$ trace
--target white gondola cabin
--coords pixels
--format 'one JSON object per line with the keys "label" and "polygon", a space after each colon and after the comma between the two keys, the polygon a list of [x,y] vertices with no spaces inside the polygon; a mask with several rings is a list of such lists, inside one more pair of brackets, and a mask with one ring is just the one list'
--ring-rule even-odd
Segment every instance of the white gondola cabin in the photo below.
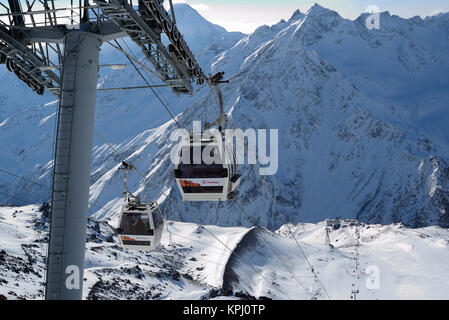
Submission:
{"label": "white gondola cabin", "polygon": [[121,246],[125,249],[148,251],[154,251],[160,244],[163,231],[164,223],[159,206],[155,203],[150,204],[125,204],[122,209],[119,226],[117,232]]}
{"label": "white gondola cabin", "polygon": [[121,245],[124,249],[148,251],[154,251],[160,244],[164,226],[162,214],[157,202],[146,204],[140,202],[139,196],[135,196],[129,192],[127,184],[127,178],[130,170],[136,169],[133,166],[123,161],[120,170],[124,170],[124,187],[125,203],[122,207],[119,224],[117,231],[118,237]]}
{"label": "white gondola cabin", "polygon": [[191,136],[185,139],[180,143],[178,151],[179,160],[175,167],[175,176],[177,185],[184,201],[225,201],[234,199],[237,195],[237,189],[240,183],[240,175],[237,174],[237,167],[235,154],[231,144],[219,141],[217,137],[213,135],[209,137],[202,136],[195,138]]}

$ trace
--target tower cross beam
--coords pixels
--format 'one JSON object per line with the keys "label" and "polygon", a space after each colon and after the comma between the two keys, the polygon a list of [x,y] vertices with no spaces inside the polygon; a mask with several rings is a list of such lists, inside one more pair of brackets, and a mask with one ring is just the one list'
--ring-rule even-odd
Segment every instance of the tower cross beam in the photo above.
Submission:
{"label": "tower cross beam", "polygon": [[[23,43],[19,41],[12,36],[7,32],[4,27],[0,26],[0,40],[4,42],[4,46],[9,46],[15,49],[15,52],[21,56],[23,60],[25,60],[36,67],[36,68],[41,69],[45,67],[46,65],[42,59],[37,56],[34,52]],[[50,78],[58,84],[60,84],[60,80],[59,76],[50,70],[45,70],[44,73]],[[2,45],[0,41],[0,46]]]}
{"label": "tower cross beam", "polygon": [[[47,26],[37,27],[31,27],[21,28],[22,38],[24,43],[55,43],[64,44],[64,39],[66,34],[71,31],[66,25],[57,25],[51,27]],[[105,21],[98,25],[94,24],[92,25],[93,29],[98,29],[94,32],[102,37],[103,42],[119,38],[127,37],[129,35],[122,30],[114,23],[110,21]]]}

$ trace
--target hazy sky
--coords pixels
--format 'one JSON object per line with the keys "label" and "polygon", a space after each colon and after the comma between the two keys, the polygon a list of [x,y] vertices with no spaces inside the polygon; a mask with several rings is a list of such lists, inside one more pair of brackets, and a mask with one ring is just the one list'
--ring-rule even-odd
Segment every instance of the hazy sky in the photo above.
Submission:
{"label": "hazy sky", "polygon": [[443,0],[342,0],[242,0],[172,0],[176,3],[188,3],[203,15],[207,19],[226,28],[229,31],[241,31],[247,33],[254,31],[259,26],[265,24],[270,25],[276,23],[282,19],[288,19],[296,9],[306,12],[315,2],[325,7],[336,11],[345,18],[355,19],[371,5],[375,5],[382,11],[388,11],[393,14],[406,18],[418,15],[422,17],[432,15],[441,12],[449,12],[449,0]]}
{"label": "hazy sky", "polygon": [[[224,27],[229,31],[238,31],[250,33],[260,26],[265,24],[270,25],[277,23],[282,19],[289,19],[295,10],[298,9],[305,13],[316,2],[325,7],[337,11],[343,18],[355,19],[369,7],[374,5],[382,11],[388,11],[393,14],[406,18],[418,15],[422,17],[433,15],[440,12],[449,12],[449,0],[173,0],[174,3],[188,3],[207,19],[212,22]],[[55,0],[57,6],[64,6],[70,2],[70,0]],[[70,14],[62,12],[58,12],[57,16],[66,16]],[[0,6],[0,13],[4,13],[5,9]],[[7,4],[7,0],[0,0],[0,3]],[[36,1],[37,10],[40,2]],[[165,0],[165,4],[168,5],[169,0]],[[21,0],[23,4],[26,1]],[[39,19],[40,15],[35,19]]]}

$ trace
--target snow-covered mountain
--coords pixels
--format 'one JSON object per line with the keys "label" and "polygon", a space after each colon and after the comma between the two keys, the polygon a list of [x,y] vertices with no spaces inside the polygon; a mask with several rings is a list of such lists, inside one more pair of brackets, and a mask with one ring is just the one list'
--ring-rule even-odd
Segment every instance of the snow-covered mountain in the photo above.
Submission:
{"label": "snow-covered mountain", "polygon": [[[226,226],[260,226],[275,230],[284,223],[279,210],[292,222],[317,222],[329,218],[355,218],[368,223],[390,224],[397,221],[413,227],[449,224],[449,135],[447,128],[449,97],[447,87],[449,83],[449,39],[448,14],[422,19],[418,17],[406,19],[381,13],[381,30],[367,30],[364,23],[366,14],[354,21],[343,19],[335,12],[315,5],[307,13],[295,12],[291,19],[272,26],[262,26],[249,36],[229,33],[205,21],[186,4],[176,9],[179,23],[189,37],[188,41],[205,69],[208,64],[212,71],[225,71],[231,82],[222,87],[226,108],[233,126],[240,128],[279,128],[279,171],[275,176],[265,178],[268,187],[264,188],[255,168],[247,165],[240,168],[243,175],[239,199],[229,203],[181,203],[178,191],[174,188],[173,167],[169,159],[170,133],[175,126],[149,92],[117,93],[98,93],[96,129],[145,174],[145,178],[134,175],[129,184],[147,200],[160,199],[166,219]],[[0,167],[48,185],[51,166],[55,103],[41,107],[38,100],[19,110],[0,113],[0,143],[4,151],[0,160]],[[94,149],[91,194],[91,211],[94,218],[115,220],[121,203],[121,173],[117,171],[121,159],[97,138]],[[215,96],[204,87],[193,97],[177,97],[163,91],[176,113],[185,110],[177,119],[182,125],[191,128],[192,120],[213,121],[218,109]],[[1,202],[20,203],[20,199],[31,202],[41,201],[49,197],[48,189],[1,174]],[[107,87],[141,83],[129,67],[125,72],[103,72],[100,86]],[[119,56],[103,54],[102,59],[117,61]],[[210,27],[195,28],[196,23]],[[210,40],[201,36],[202,29]],[[204,43],[216,43],[205,48]]]}
{"label": "snow-covered mountain", "polygon": [[[86,267],[84,283],[84,299],[167,299],[317,299],[350,300],[353,289],[359,291],[356,299],[446,299],[449,293],[448,267],[449,230],[438,227],[430,227],[419,229],[408,229],[400,224],[384,226],[380,225],[359,225],[353,220],[342,220],[292,226],[299,244],[314,269],[322,286],[317,281],[285,225],[275,233],[262,228],[225,228],[214,226],[201,227],[190,223],[168,222],[160,248],[152,253],[125,251],[120,248],[115,232],[107,222],[90,219],[88,225],[88,235],[86,245]],[[0,207],[0,299],[43,299],[45,268],[46,233],[48,224],[48,215],[39,212],[37,206],[20,207]],[[326,226],[330,228],[329,234],[330,246],[326,242]]]}

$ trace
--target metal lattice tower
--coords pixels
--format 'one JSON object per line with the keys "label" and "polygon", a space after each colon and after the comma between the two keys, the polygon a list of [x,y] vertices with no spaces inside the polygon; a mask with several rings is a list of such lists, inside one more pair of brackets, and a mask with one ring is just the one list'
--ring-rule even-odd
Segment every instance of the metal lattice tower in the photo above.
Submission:
{"label": "metal lattice tower", "polygon": [[[8,4],[0,3],[0,64],[5,64],[8,70],[13,72],[37,94],[42,95],[47,91],[59,98],[59,107],[52,190],[52,211],[47,262],[46,299],[82,299],[89,188],[99,57],[102,43],[118,38],[129,37],[139,46],[161,81],[172,88],[175,93],[193,94],[192,81],[196,79],[197,84],[201,85],[208,81],[178,29],[174,20],[165,9],[161,0],[8,0]],[[170,43],[167,47],[161,41],[161,34],[166,35]]]}

